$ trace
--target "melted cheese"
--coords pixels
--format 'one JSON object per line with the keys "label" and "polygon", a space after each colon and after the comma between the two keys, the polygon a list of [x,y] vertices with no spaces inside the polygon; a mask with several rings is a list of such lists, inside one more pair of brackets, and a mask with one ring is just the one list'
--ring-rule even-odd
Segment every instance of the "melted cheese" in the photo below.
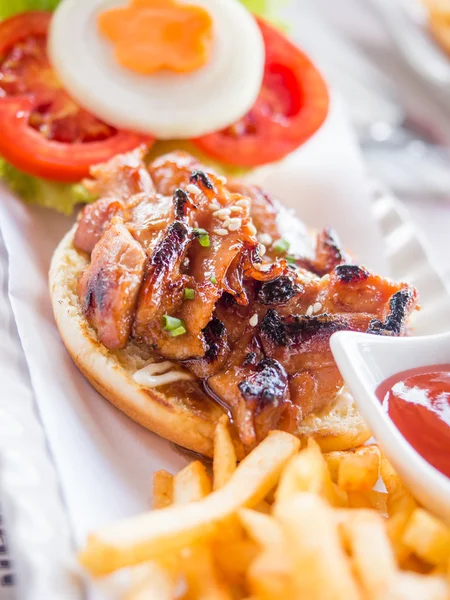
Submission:
{"label": "melted cheese", "polygon": [[133,376],[134,381],[144,387],[153,388],[182,380],[192,380],[193,376],[189,373],[180,369],[173,363],[169,361],[165,361],[158,363],[152,363],[135,372]]}

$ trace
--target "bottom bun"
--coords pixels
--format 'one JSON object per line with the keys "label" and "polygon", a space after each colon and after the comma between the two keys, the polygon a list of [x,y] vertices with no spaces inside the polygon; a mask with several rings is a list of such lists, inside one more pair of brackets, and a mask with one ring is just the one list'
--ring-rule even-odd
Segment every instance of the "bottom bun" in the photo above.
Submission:
{"label": "bottom bun", "polygon": [[[215,423],[223,413],[222,408],[206,396],[200,381],[178,381],[156,389],[143,387],[134,381],[132,374],[155,359],[148,351],[130,341],[124,349],[112,351],[100,344],[94,331],[83,316],[77,293],[77,283],[82,272],[89,263],[88,256],[76,249],[73,244],[75,225],[61,241],[53,256],[49,276],[50,291],[55,319],[66,348],[79,369],[97,391],[123,412],[146,428],[183,447],[206,456],[212,456]],[[371,435],[349,394],[341,391],[333,404],[320,414],[310,415],[300,424],[297,434],[301,438],[314,437],[324,451],[348,449],[364,443]],[[238,454],[242,454],[242,449],[238,447]]]}

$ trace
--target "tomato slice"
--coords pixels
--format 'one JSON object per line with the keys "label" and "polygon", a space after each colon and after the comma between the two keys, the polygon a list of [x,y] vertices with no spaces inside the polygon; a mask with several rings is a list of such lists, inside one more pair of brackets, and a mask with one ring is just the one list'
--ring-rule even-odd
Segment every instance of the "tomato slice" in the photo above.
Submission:
{"label": "tomato slice", "polygon": [[264,39],[266,54],[265,70],[261,92],[254,106],[240,121],[221,131],[212,133],[193,140],[194,144],[213,158],[232,165],[251,167],[279,160],[298,147],[315,133],[324,121],[328,113],[329,97],[327,85],[318,71],[306,55],[293,44],[281,33],[261,19],[256,18]]}
{"label": "tomato slice", "polygon": [[0,24],[0,135],[0,154],[13,165],[29,174],[59,181],[76,181],[87,175],[92,164],[106,161],[117,153],[130,151],[145,142],[149,147],[154,140],[131,132],[121,131],[105,123],[81,107],[65,92],[49,62],[46,50],[47,34],[52,13],[35,11],[16,15]]}

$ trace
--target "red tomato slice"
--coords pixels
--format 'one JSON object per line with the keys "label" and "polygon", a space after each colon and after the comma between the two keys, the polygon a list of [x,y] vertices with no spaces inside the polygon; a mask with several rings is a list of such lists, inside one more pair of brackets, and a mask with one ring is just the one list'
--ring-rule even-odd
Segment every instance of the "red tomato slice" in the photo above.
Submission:
{"label": "red tomato slice", "polygon": [[76,104],[63,89],[48,60],[46,49],[47,34],[51,14],[43,12],[28,12],[13,17],[0,24],[0,132],[0,154],[13,165],[29,174],[60,181],[76,181],[87,175],[91,165],[106,161],[117,153],[129,151],[143,143],[150,145],[154,139],[129,132],[116,130]]}
{"label": "red tomato slice", "polygon": [[217,160],[234,165],[251,167],[279,160],[298,147],[315,133],[324,121],[328,113],[329,103],[328,88],[321,75],[306,55],[276,29],[262,20],[256,18],[264,39],[266,54],[265,72],[261,91],[253,108],[237,123],[221,131],[203,136],[193,141],[201,150]]}

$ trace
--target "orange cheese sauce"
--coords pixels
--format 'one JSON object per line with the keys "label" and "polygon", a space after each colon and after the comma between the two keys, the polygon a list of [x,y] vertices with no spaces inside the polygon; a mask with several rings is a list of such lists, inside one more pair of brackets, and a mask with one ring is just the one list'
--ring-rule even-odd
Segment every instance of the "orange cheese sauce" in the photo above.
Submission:
{"label": "orange cheese sauce", "polygon": [[213,22],[209,13],[201,6],[181,3],[176,0],[131,0],[130,5],[104,11],[98,15],[98,26],[100,33],[114,44],[115,58],[120,65],[143,75],[150,75],[164,69],[182,73],[193,72],[208,63],[210,57],[213,35]]}

